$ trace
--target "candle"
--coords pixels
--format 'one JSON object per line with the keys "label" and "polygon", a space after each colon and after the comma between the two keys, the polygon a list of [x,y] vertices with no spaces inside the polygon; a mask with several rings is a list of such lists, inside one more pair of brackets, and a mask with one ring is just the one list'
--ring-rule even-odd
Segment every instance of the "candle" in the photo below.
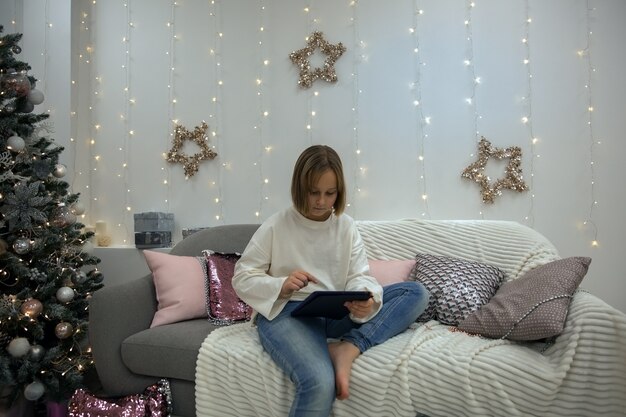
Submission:
{"label": "candle", "polygon": [[96,234],[100,234],[102,235],[106,234],[107,230],[107,227],[106,222],[105,222],[101,220],[97,220],[96,223],[95,230]]}

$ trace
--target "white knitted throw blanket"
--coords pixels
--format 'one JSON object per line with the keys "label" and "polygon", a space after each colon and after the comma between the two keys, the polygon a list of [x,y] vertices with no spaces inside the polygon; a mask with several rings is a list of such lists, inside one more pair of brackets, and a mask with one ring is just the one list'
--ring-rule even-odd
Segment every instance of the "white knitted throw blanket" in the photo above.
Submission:
{"label": "white knitted throw blanket", "polygon": [[[564,332],[551,345],[544,342],[524,343],[471,336],[434,321],[415,324],[405,332],[362,354],[353,364],[349,399],[334,402],[332,416],[413,417],[419,412],[430,416],[626,416],[626,316],[589,293],[579,291],[572,300]],[[410,259],[418,252],[459,257],[495,265],[507,273],[507,279],[515,279],[532,268],[558,258],[558,253],[546,239],[532,230],[513,222],[485,221],[408,221],[358,222],[370,259]],[[196,369],[196,415],[222,417],[280,417],[288,415],[294,393],[293,384],[275,364],[260,344],[256,329],[246,323],[216,329],[206,338],[199,352]]]}

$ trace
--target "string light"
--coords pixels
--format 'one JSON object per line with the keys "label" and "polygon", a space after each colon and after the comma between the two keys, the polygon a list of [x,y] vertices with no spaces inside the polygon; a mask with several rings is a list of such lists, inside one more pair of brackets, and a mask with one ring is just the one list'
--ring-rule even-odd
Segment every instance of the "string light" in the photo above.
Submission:
{"label": "string light", "polygon": [[[473,10],[476,5],[476,3],[472,1],[467,1],[465,22],[464,20],[466,31],[466,58],[462,63],[467,67],[470,83],[470,96],[464,100],[472,107],[473,115],[473,131],[475,144],[478,144],[480,140],[480,133],[478,124],[481,117],[478,112],[477,102],[476,97],[477,87],[482,81],[481,77],[476,75],[474,59],[473,30],[472,23]],[[482,209],[479,212],[480,219],[484,219],[484,213]],[[426,124],[430,123],[427,119]],[[473,153],[469,156],[474,157]]]}
{"label": "string light", "polygon": [[128,164],[129,165],[131,158],[131,139],[135,134],[135,130],[132,123],[132,107],[137,103],[132,94],[133,90],[131,84],[132,78],[131,70],[132,42],[134,25],[132,22],[131,0],[122,0],[126,18],[125,31],[125,35],[122,40],[123,44],[123,68],[124,83],[123,94],[124,112],[121,118],[124,145],[123,148],[123,161],[121,165],[122,171],[123,187],[124,193],[123,200],[124,202],[121,215],[122,221],[117,225],[122,229],[123,237],[123,243],[126,244],[131,241],[127,224],[131,203],[131,195]]}
{"label": "string light", "polygon": [[583,59],[586,66],[587,78],[585,87],[587,94],[587,120],[589,139],[589,150],[590,156],[589,160],[590,176],[590,195],[589,214],[583,224],[591,226],[593,235],[591,246],[595,247],[599,246],[598,235],[598,229],[594,219],[594,210],[597,204],[595,182],[595,149],[599,142],[596,138],[594,132],[593,118],[594,110],[594,103],[592,91],[592,86],[594,74],[597,71],[593,65],[591,50],[591,38],[593,33],[591,27],[592,13],[595,9],[590,7],[590,1],[586,0],[586,30],[585,45],[584,49],[578,52],[578,56]]}
{"label": "string light", "polygon": [[480,137],[480,133],[478,127],[478,121],[480,117],[478,113],[476,102],[476,86],[481,83],[481,77],[476,76],[475,70],[474,57],[473,32],[472,25],[472,14],[473,8],[476,6],[474,1],[468,1],[466,9],[466,17],[465,21],[467,46],[466,47],[466,58],[464,61],[464,65],[468,68],[471,90],[471,94],[469,98],[466,98],[466,102],[471,105],[474,113],[473,120],[474,139],[477,143]]}
{"label": "string light", "polygon": [[[354,173],[352,198],[362,197],[359,195],[361,188],[360,183],[361,173],[360,169],[361,161],[361,150],[359,132],[360,125],[359,112],[360,95],[362,93],[359,81],[359,67],[363,54],[364,43],[361,41],[357,16],[358,14],[358,4],[357,0],[349,0],[349,6],[351,9],[351,23],[353,31],[353,48],[354,54],[352,75],[353,81],[352,104],[353,143],[354,145]],[[353,205],[348,200],[347,207],[351,208],[353,217],[357,217],[357,204]]]}
{"label": "string light", "polygon": [[[176,43],[176,2],[173,1],[170,8],[170,18],[166,25],[169,30],[170,37],[169,48],[166,53],[169,57],[168,86],[168,111],[167,126],[166,130],[167,134],[164,149],[169,149],[173,140],[174,134],[173,126],[177,125],[178,121],[176,116],[175,107],[176,100],[174,95],[175,89],[175,65],[176,51],[175,47]],[[165,191],[166,195],[165,200],[167,212],[171,212],[170,203],[171,198],[170,175],[169,164],[165,162],[166,154],[163,154],[164,162],[162,168],[165,176],[162,182],[165,186]]]}
{"label": "string light", "polygon": [[[313,145],[313,134],[314,118],[317,113],[314,109],[314,104],[315,98],[319,96],[319,92],[312,89],[307,89],[309,90],[307,104],[308,102],[308,111],[306,129],[306,136],[308,139],[309,145]],[[307,20],[307,26],[308,30],[307,33],[311,34],[316,30],[315,27],[316,19],[313,18],[311,8],[310,0],[305,0],[304,12],[306,16]],[[305,41],[308,41],[308,35],[305,39]]]}
{"label": "string light", "polygon": [[[210,0],[211,7],[210,16],[213,20],[215,32],[212,37],[213,46],[210,51],[214,61],[214,95],[211,100],[212,107],[212,113],[210,117],[214,121],[210,126],[211,130],[211,135],[214,140],[219,139],[218,130],[221,125],[221,97],[223,97],[223,87],[221,61],[221,41],[224,35],[222,31],[221,12],[221,4],[219,0]],[[222,184],[223,171],[226,167],[225,163],[218,165],[217,174],[217,184],[213,180],[210,184],[217,187],[216,210],[215,221],[224,223],[223,211]]]}
{"label": "string light", "polygon": [[266,33],[266,8],[264,0],[260,0],[259,6],[258,53],[257,59],[258,65],[257,69],[258,73],[255,83],[257,89],[258,109],[258,119],[255,128],[257,131],[259,146],[258,162],[255,163],[258,169],[259,178],[261,179],[261,184],[259,188],[259,201],[257,210],[254,213],[255,221],[259,221],[263,213],[264,204],[267,198],[269,180],[264,169],[265,166],[264,161],[269,155],[272,146],[266,146],[266,141],[265,134],[270,112],[266,108],[267,104],[265,97],[264,80],[267,73],[267,68],[270,60],[266,58],[267,52],[265,45]]}
{"label": "string light", "polygon": [[422,60],[420,50],[419,25],[419,18],[425,13],[420,7],[420,0],[414,0],[413,5],[413,13],[412,26],[409,31],[413,41],[414,67],[415,77],[413,83],[409,86],[412,93],[412,104],[416,113],[417,145],[418,152],[417,163],[418,174],[422,190],[421,197],[423,208],[422,217],[430,218],[427,187],[425,163],[425,143],[428,137],[425,126],[431,124],[431,118],[424,116],[421,96],[422,90],[421,80],[422,76],[422,67],[426,65]]}
{"label": "string light", "polygon": [[530,9],[529,0],[525,0],[524,29],[524,37],[522,41],[524,48],[524,58],[522,61],[526,71],[526,93],[523,98],[526,114],[522,119],[522,123],[526,126],[530,140],[530,146],[531,154],[529,159],[530,169],[528,184],[530,192],[529,208],[525,220],[530,227],[534,227],[534,197],[534,160],[536,157],[536,144],[539,142],[534,133],[533,124],[533,112],[532,99],[533,95],[532,84],[532,71],[530,49],[530,29],[532,21],[530,14]]}

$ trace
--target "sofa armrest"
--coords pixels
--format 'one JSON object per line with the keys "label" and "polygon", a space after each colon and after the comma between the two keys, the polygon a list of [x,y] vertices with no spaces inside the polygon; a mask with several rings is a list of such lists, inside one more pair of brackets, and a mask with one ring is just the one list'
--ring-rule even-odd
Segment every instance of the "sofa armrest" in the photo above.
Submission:
{"label": "sofa armrest", "polygon": [[[564,330],[556,339],[553,345],[546,350],[545,354],[561,373],[562,383],[559,390],[570,399],[568,404],[554,404],[558,406],[585,409],[591,405],[587,404],[577,404],[577,398],[584,402],[589,400],[590,392],[602,407],[604,415],[621,415],[626,408],[626,355],[624,351],[626,344],[626,314],[614,308],[595,296],[583,290],[578,290],[572,298]],[[586,390],[588,394],[582,395],[581,390]]]}
{"label": "sofa armrest", "polygon": [[136,333],[149,328],[157,308],[157,303],[155,290],[151,274],[138,279],[134,279],[127,282],[102,288],[94,293],[90,301],[89,312],[89,338],[97,372],[105,394],[113,396],[120,396],[143,392],[146,387],[156,382],[157,378],[150,378],[134,374],[126,367],[122,360],[121,351],[122,342],[128,337]]}

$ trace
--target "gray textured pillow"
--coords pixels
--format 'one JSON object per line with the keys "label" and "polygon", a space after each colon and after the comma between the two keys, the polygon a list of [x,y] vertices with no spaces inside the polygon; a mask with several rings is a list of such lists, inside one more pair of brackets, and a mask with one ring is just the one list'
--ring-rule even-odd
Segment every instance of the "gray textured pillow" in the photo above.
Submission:
{"label": "gray textured pillow", "polygon": [[466,317],[488,302],[495,293],[504,279],[505,275],[499,268],[487,264],[456,258],[426,254],[416,254],[416,263],[408,278],[421,282],[430,292],[429,304],[424,313],[416,320],[423,321],[434,319],[446,324],[456,325]]}
{"label": "gray textured pillow", "polygon": [[551,262],[533,269],[520,278],[503,284],[489,303],[482,307],[459,324],[458,328],[463,331],[492,338],[502,338],[521,341],[539,340],[560,334],[564,327],[572,295],[588,271],[592,259],[585,257],[572,257]]}

